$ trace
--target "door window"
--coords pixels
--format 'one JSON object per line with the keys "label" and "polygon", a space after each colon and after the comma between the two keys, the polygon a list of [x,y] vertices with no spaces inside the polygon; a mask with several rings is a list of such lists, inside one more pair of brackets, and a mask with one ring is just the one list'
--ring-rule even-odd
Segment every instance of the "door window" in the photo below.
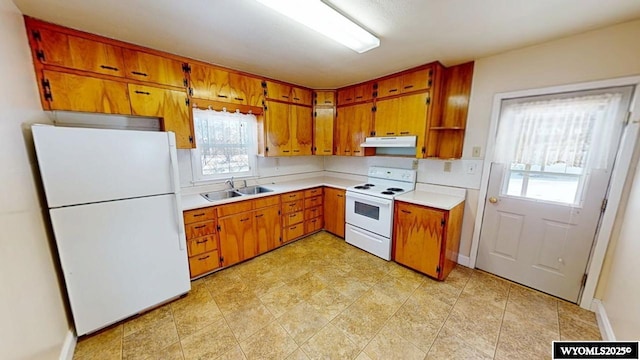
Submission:
{"label": "door window", "polygon": [[613,163],[626,112],[624,110],[632,91],[632,87],[624,87],[512,99],[503,102],[499,124],[495,161],[507,165],[501,195],[577,205],[581,202],[583,189],[592,169],[610,169]]}

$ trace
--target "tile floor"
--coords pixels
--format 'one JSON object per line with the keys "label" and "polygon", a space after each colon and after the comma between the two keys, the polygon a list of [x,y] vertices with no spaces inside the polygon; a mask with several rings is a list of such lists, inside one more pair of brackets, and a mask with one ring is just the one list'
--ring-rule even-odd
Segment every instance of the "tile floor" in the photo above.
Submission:
{"label": "tile floor", "polygon": [[550,359],[551,340],[599,340],[600,336],[594,314],[571,304],[484,273],[459,266],[449,276],[445,282],[438,282],[394,263],[382,260],[347,244],[342,240],[327,233],[321,232],[254,259],[195,281],[188,296],[94,335],[80,339],[73,359],[359,359]]}

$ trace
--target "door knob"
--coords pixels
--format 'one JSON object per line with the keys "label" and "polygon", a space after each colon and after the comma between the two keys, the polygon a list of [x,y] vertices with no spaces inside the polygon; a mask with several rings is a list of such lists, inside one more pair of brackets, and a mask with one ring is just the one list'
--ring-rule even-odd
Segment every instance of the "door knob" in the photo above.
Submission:
{"label": "door knob", "polygon": [[498,202],[498,199],[495,197],[490,197],[489,200],[490,203],[494,204]]}

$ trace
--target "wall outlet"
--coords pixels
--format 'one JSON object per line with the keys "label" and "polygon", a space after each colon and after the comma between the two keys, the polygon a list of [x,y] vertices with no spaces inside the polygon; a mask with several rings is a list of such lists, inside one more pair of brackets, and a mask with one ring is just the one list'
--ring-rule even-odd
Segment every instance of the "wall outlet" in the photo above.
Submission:
{"label": "wall outlet", "polygon": [[416,159],[415,158],[412,162],[412,169],[414,170],[418,170],[418,160]]}
{"label": "wall outlet", "polygon": [[450,161],[446,161],[445,163],[444,161],[444,167],[443,171],[446,172],[451,172],[452,163]]}
{"label": "wall outlet", "polygon": [[481,148],[480,146],[476,146],[472,148],[472,157],[480,157],[481,155]]}

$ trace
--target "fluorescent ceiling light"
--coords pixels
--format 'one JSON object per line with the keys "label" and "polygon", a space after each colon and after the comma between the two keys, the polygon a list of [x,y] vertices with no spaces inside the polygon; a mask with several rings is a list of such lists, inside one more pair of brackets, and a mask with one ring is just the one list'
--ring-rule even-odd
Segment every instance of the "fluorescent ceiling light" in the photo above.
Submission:
{"label": "fluorescent ceiling light", "polygon": [[281,13],[342,44],[350,48],[359,53],[362,53],[377,47],[380,45],[380,40],[326,4],[319,0],[256,0],[259,2]]}

